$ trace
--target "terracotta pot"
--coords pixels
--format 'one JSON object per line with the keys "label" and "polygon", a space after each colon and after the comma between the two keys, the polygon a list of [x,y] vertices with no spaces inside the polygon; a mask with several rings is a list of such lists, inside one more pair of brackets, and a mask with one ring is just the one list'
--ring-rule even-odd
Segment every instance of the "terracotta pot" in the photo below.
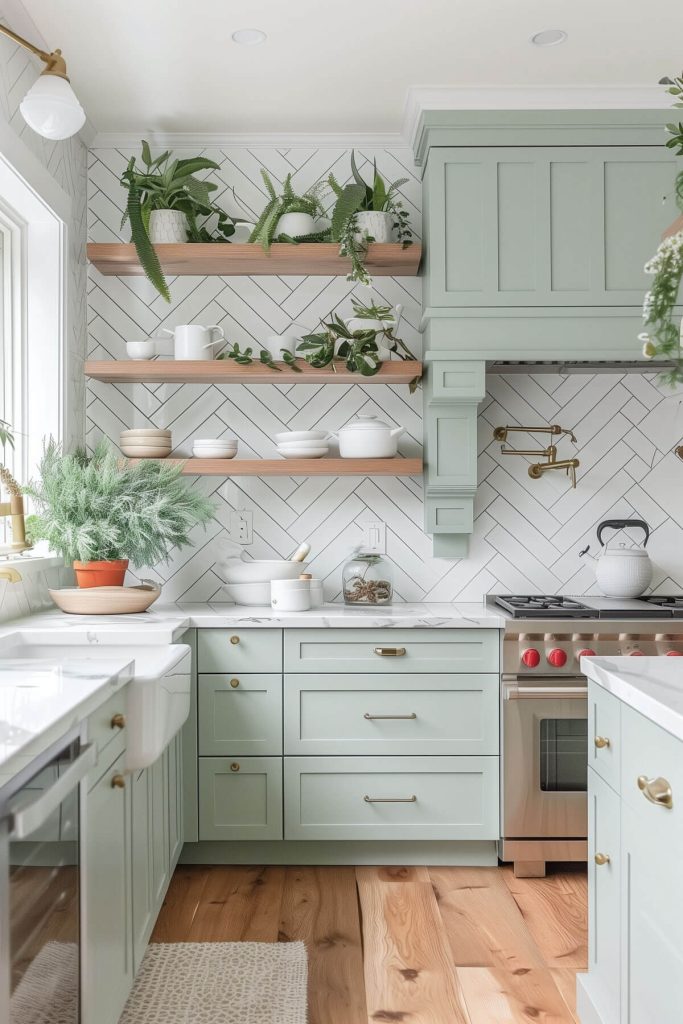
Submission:
{"label": "terracotta pot", "polygon": [[127,559],[119,559],[121,560],[84,562],[74,561],[73,566],[76,576],[77,585],[82,588],[86,588],[106,586],[123,586],[126,571],[129,563]]}

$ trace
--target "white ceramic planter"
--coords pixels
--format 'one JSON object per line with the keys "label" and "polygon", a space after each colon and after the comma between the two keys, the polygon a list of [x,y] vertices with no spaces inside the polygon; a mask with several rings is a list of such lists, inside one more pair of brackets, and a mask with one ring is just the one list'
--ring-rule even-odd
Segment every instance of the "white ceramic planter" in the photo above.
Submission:
{"label": "white ceramic planter", "polygon": [[377,211],[360,211],[356,216],[357,231],[353,234],[356,240],[364,240],[370,237],[377,243],[388,243],[393,241],[393,216],[389,213]]}
{"label": "white ceramic planter", "polygon": [[153,244],[176,243],[187,243],[187,223],[185,214],[175,210],[155,210],[150,213],[149,230],[149,237]]}
{"label": "white ceramic planter", "polygon": [[276,240],[279,235],[284,234],[294,238],[308,235],[314,233],[315,229],[315,222],[313,217],[305,213],[287,213],[279,218],[275,229],[274,236]]}
{"label": "white ceramic planter", "polygon": [[291,355],[295,355],[297,346],[301,340],[301,332],[291,331],[287,331],[282,334],[269,336],[261,343],[263,348],[268,351],[273,361],[282,362],[283,360],[282,350],[288,351]]}
{"label": "white ceramic planter", "polygon": [[[353,317],[345,321],[346,325],[350,331],[365,330],[374,330],[381,331],[395,326],[396,320],[391,320],[383,321],[375,319],[368,319]],[[377,342],[380,361],[384,362],[389,360],[391,356],[391,351],[388,346],[384,344],[384,335],[377,335]]]}

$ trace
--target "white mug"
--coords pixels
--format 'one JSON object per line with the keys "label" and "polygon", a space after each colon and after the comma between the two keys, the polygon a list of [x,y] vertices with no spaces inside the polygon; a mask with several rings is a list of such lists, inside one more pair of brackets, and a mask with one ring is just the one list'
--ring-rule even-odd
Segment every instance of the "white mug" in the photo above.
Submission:
{"label": "white mug", "polygon": [[[225,340],[223,329],[217,325],[206,327],[199,325],[181,325],[172,330],[162,328],[162,332],[174,338],[174,359],[179,360],[213,360],[213,347],[216,342]],[[218,332],[218,337],[214,339],[213,332]]]}
{"label": "white mug", "polygon": [[269,352],[273,361],[283,362],[282,350],[289,352],[292,356],[296,355],[296,349],[301,340],[302,331],[294,331],[290,329],[281,334],[268,336],[262,344],[265,349]]}

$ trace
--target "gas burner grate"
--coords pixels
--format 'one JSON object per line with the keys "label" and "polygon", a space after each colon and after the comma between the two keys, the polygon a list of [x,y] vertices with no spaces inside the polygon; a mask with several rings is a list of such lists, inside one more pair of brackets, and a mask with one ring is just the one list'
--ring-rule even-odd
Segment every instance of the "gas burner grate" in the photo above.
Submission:
{"label": "gas burner grate", "polygon": [[553,617],[564,618],[597,618],[595,611],[579,601],[558,595],[498,595],[494,598],[496,604],[512,614],[513,618],[549,618]]}

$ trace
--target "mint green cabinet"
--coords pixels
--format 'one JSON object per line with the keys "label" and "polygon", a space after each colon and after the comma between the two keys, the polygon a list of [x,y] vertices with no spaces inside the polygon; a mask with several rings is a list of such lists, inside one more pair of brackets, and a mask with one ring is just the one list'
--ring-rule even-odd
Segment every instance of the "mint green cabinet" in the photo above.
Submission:
{"label": "mint green cabinet", "polygon": [[589,832],[588,858],[589,896],[589,969],[592,973],[592,1001],[599,1008],[603,1024],[620,1024],[620,944],[621,926],[620,893],[622,864],[621,849],[620,804],[619,795],[592,769],[588,771],[588,810]]}
{"label": "mint green cabinet", "polygon": [[151,813],[152,801],[152,777],[149,769],[143,769],[133,773],[130,778],[132,809],[131,849],[132,853],[131,865],[132,871],[132,915],[134,967],[138,971],[153,927],[156,915],[156,897],[154,879],[153,838],[154,821]]}
{"label": "mint green cabinet", "polygon": [[677,161],[664,146],[567,146],[441,148],[430,151],[427,171],[429,202],[429,267],[425,298],[426,307],[551,307],[640,306],[648,283],[642,266],[653,251],[664,228],[677,216],[672,190]]}
{"label": "mint green cabinet", "polygon": [[282,753],[282,675],[273,673],[243,673],[239,675],[217,674],[201,674],[198,678],[198,737],[199,755],[274,755]]}
{"label": "mint green cabinet", "polygon": [[85,805],[83,839],[83,880],[82,884],[83,918],[82,970],[83,974],[83,1024],[117,1024],[134,978],[131,878],[131,785],[124,775],[125,753],[121,751],[89,788]]}
{"label": "mint green cabinet", "polygon": [[282,790],[282,757],[238,757],[202,757],[199,761],[199,840],[264,840],[283,839]]}
{"label": "mint green cabinet", "polygon": [[197,653],[199,673],[225,673],[238,676],[242,673],[265,672],[282,672],[282,631],[278,629],[253,627],[245,629],[232,628],[226,629],[211,628],[201,629],[198,634],[198,649]]}

